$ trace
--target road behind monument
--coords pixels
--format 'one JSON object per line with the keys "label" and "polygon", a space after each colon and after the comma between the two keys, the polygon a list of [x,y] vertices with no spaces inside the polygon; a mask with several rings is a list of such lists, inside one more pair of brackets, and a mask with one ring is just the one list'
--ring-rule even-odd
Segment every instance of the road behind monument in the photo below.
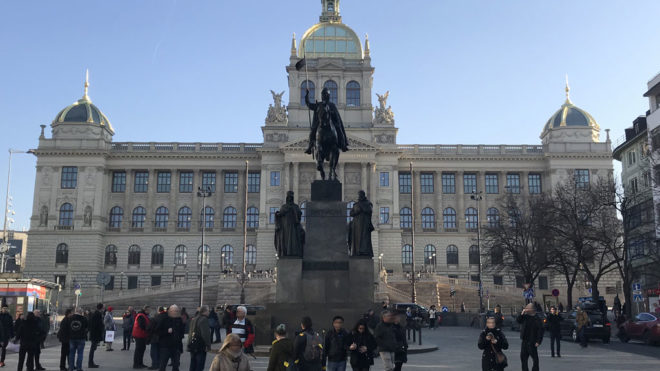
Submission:
{"label": "road behind monument", "polygon": [[[649,346],[639,343],[622,344],[614,337],[611,344],[603,344],[599,341],[592,341],[587,349],[582,349],[576,344],[566,340],[562,342],[562,358],[550,358],[549,340],[547,336],[539,350],[541,370],[546,371],[589,370],[610,371],[651,370],[660,368],[660,348],[656,346]],[[439,350],[430,353],[409,355],[409,363],[404,365],[403,370],[480,370],[481,353],[476,346],[479,330],[462,327],[441,327],[434,331],[425,331],[423,338],[425,342],[438,345]],[[101,345],[95,354],[95,362],[100,365],[100,371],[124,371],[132,367],[133,347],[129,352],[117,350],[121,347],[121,339],[114,344],[115,351],[107,353]],[[511,347],[505,352],[509,360],[508,370],[520,370],[519,352],[520,344],[518,333],[510,331],[505,332]],[[42,350],[41,361],[46,370],[59,371],[59,345]],[[262,357],[251,359],[252,369],[256,371],[266,370],[269,359]],[[7,354],[6,369],[15,370],[17,366],[17,354]],[[189,355],[186,351],[181,358],[181,370],[187,370],[189,366]],[[86,367],[89,348],[89,341],[85,348],[85,357],[83,363],[83,370],[88,371]],[[378,358],[372,370],[377,371],[382,370],[382,364]],[[150,366],[149,349],[146,349],[144,363]],[[206,370],[210,366],[214,353],[207,357]]]}

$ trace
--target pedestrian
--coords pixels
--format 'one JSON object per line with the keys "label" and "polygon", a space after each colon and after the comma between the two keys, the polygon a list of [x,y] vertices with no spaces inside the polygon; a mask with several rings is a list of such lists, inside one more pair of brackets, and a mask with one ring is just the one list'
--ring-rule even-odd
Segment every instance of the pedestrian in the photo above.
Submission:
{"label": "pedestrian", "polygon": [[36,318],[33,312],[28,312],[22,319],[21,317],[20,325],[18,329],[16,339],[20,345],[17,371],[22,371],[24,362],[26,364],[28,371],[35,371],[35,358],[34,358],[36,350],[40,348],[40,335],[39,322]]}
{"label": "pedestrian", "polygon": [[188,313],[187,312],[185,307],[182,307],[181,310],[181,319],[184,325],[184,333],[188,333],[189,331],[189,322],[190,318]]}
{"label": "pedestrian", "polygon": [[460,309],[461,313],[464,313],[466,310],[464,302],[462,302],[460,306]]}
{"label": "pedestrian", "polygon": [[577,335],[580,341],[580,346],[585,349],[588,345],[586,334],[586,327],[591,323],[590,319],[585,311],[579,306],[577,308],[576,322],[577,328]]}
{"label": "pedestrian", "polygon": [[311,318],[307,316],[302,318],[301,323],[301,330],[296,337],[294,341],[294,354],[298,367],[298,371],[322,371],[322,350],[323,346],[321,338],[318,333],[313,330]]}
{"label": "pedestrian", "polygon": [[82,365],[84,354],[85,341],[86,341],[88,329],[88,318],[82,315],[83,312],[81,308],[76,308],[74,313],[68,319],[64,328],[63,336],[69,339],[69,354],[68,359],[69,371],[82,371]]}
{"label": "pedestrian", "polygon": [[374,337],[376,341],[378,351],[383,362],[384,370],[387,371],[394,371],[395,354],[397,347],[396,330],[394,327],[394,314],[388,310],[382,312],[382,321],[377,326],[374,332]]}
{"label": "pedestrian", "polygon": [[163,306],[159,306],[157,312],[151,320],[147,329],[149,335],[148,342],[150,345],[150,351],[151,365],[148,370],[155,370],[160,369],[160,349],[159,340],[160,334],[158,329],[159,323],[163,321],[167,316],[167,309]]}
{"label": "pedestrian", "polygon": [[209,370],[210,371],[250,371],[251,369],[250,363],[248,357],[243,352],[243,343],[237,334],[230,333],[226,337],[218,353],[214,358]]}
{"label": "pedestrian", "polygon": [[551,357],[555,357],[555,343],[556,345],[556,351],[557,357],[561,357],[560,351],[561,337],[561,322],[563,319],[557,310],[556,306],[551,306],[550,311],[547,317],[548,328],[550,332],[551,350]]}
{"label": "pedestrian", "polygon": [[503,363],[498,363],[498,354],[504,350],[508,349],[508,342],[504,334],[496,324],[496,318],[492,317],[488,317],[486,320],[486,327],[480,334],[478,342],[478,348],[483,350],[482,359],[482,371],[502,371],[507,365],[505,357]]}
{"label": "pedestrian", "polygon": [[369,371],[370,367],[374,364],[373,355],[377,347],[375,338],[368,329],[368,322],[364,320],[359,320],[351,333],[350,340],[351,343],[349,347],[350,353],[350,362],[351,366],[354,371]]}
{"label": "pedestrian", "polygon": [[146,344],[148,337],[148,333],[147,329],[150,321],[149,319],[150,307],[145,305],[142,310],[135,316],[135,323],[134,321],[132,336],[135,340],[135,348],[133,360],[133,368],[138,369],[147,367],[143,361],[144,353],[146,349]]}
{"label": "pedestrian", "polygon": [[208,321],[209,310],[208,306],[202,306],[199,310],[197,315],[191,320],[190,329],[187,348],[190,353],[190,371],[204,371],[207,353],[211,348],[211,333]]}
{"label": "pedestrian", "polygon": [[45,319],[43,318],[40,310],[36,309],[33,313],[36,321],[38,334],[38,346],[34,350],[34,356],[35,370],[40,371],[46,370],[44,369],[40,362],[40,356],[42,347],[46,337],[47,337],[46,326],[44,323]]}
{"label": "pedestrian", "polygon": [[63,320],[61,321],[60,326],[57,335],[58,340],[61,342],[60,365],[60,371],[65,371],[69,368],[66,367],[66,360],[68,357],[70,350],[70,341],[69,337],[71,317],[73,316],[73,311],[71,308],[67,308],[65,311]]}
{"label": "pedestrian", "polygon": [[428,312],[429,316],[429,327],[431,330],[435,330],[436,322],[436,312],[437,314],[436,306],[432,304]]}
{"label": "pedestrian", "polygon": [[213,343],[220,342],[220,337],[216,336],[216,338],[214,341],[213,339],[216,329],[219,325],[219,319],[217,313],[214,311],[210,311],[208,318],[208,323],[210,328],[211,334],[211,339]]}
{"label": "pedestrian", "polygon": [[397,344],[396,350],[394,356],[394,371],[401,371],[403,363],[407,363],[407,351],[408,347],[405,327],[400,324],[401,316],[398,315],[393,318],[394,322],[395,337]]}
{"label": "pedestrian", "polygon": [[498,303],[494,308],[494,312],[493,316],[495,320],[495,327],[499,329],[502,329],[503,325],[504,317],[501,311],[501,307]]}
{"label": "pedestrian", "polygon": [[373,332],[378,324],[380,322],[373,309],[368,309],[368,310],[365,315],[364,318],[366,321],[368,329],[373,333]]}
{"label": "pedestrian", "polygon": [[537,349],[543,341],[543,329],[541,320],[536,315],[535,307],[533,303],[529,303],[517,318],[517,322],[520,323],[520,337],[522,341],[520,357],[522,365],[522,371],[528,371],[528,360],[531,356],[533,363],[532,371],[539,371],[539,361]]}
{"label": "pedestrian", "polygon": [[234,321],[235,319],[234,315],[230,306],[226,305],[224,310],[223,317],[223,325],[225,329],[226,335],[230,333],[231,325]]}
{"label": "pedestrian", "polygon": [[182,348],[182,342],[185,332],[185,327],[181,318],[181,311],[179,307],[173,304],[168,309],[165,316],[158,320],[157,327],[160,363],[159,371],[165,371],[170,360],[172,361],[172,371],[179,371],[180,361],[180,356]]}
{"label": "pedestrian", "polygon": [[247,308],[244,306],[238,306],[236,309],[236,319],[231,325],[229,331],[231,333],[237,334],[240,337],[243,344],[243,352],[246,354],[250,354],[254,353],[253,345],[255,338],[255,333],[254,328],[250,320],[246,318],[247,312]]}
{"label": "pedestrian", "polygon": [[294,365],[294,349],[293,342],[286,337],[286,326],[283,324],[279,324],[275,330],[275,340],[272,344],[269,357],[269,361],[267,371],[287,371],[290,365]]}
{"label": "pedestrian", "polygon": [[100,366],[94,363],[94,358],[95,352],[100,342],[105,340],[104,334],[105,330],[103,311],[104,307],[104,303],[98,303],[96,306],[96,310],[91,314],[89,322],[89,331],[90,349],[88,359],[88,368],[97,368]]}
{"label": "pedestrian", "polygon": [[129,306],[122,316],[123,343],[122,351],[126,350],[130,350],[131,339],[131,335],[133,327],[134,318]]}
{"label": "pedestrian", "polygon": [[15,336],[14,331],[14,325],[8,306],[4,303],[0,312],[0,324],[2,328],[2,338],[0,339],[2,347],[1,354],[0,363],[0,367],[4,367],[5,365],[6,349],[9,342]]}
{"label": "pedestrian", "polygon": [[323,357],[322,366],[328,371],[345,371],[347,362],[347,354],[350,344],[349,333],[343,328],[344,322],[344,318],[340,316],[335,316],[332,321],[332,328],[328,330],[325,336],[323,350]]}
{"label": "pedestrian", "polygon": [[[108,332],[112,332],[113,336],[113,340],[115,334],[116,328],[113,315],[113,308],[109,305],[107,309],[104,318],[105,338],[107,339]],[[112,346],[112,342],[105,341],[106,351],[113,351]]]}

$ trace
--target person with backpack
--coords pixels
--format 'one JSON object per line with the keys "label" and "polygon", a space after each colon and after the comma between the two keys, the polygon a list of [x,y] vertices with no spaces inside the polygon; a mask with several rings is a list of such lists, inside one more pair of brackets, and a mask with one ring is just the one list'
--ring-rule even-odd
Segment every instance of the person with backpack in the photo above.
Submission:
{"label": "person with backpack", "polygon": [[197,315],[191,320],[190,329],[188,340],[187,348],[190,353],[190,371],[202,371],[204,370],[207,353],[211,348],[211,331],[208,322],[209,309],[208,306],[202,306],[199,310]]}
{"label": "person with backpack", "polygon": [[325,336],[323,350],[323,357],[322,366],[326,368],[327,371],[345,371],[347,362],[347,354],[350,343],[348,332],[343,328],[344,320],[342,316],[334,316],[332,324],[332,328],[328,330]]}
{"label": "person with backpack", "polygon": [[133,327],[132,337],[134,338],[136,343],[133,360],[133,369],[147,368],[144,364],[143,359],[146,348],[146,343],[149,336],[148,332],[148,328],[150,321],[148,316],[150,312],[150,306],[144,306],[142,310],[135,316],[135,321]]}
{"label": "person with backpack", "polygon": [[312,329],[312,319],[306,316],[301,319],[301,327],[302,331],[297,335],[294,344],[295,363],[297,363],[299,371],[322,371],[322,341],[320,335]]}
{"label": "person with backpack", "polygon": [[91,314],[89,324],[89,332],[90,348],[88,360],[88,368],[97,368],[100,366],[94,363],[94,355],[99,343],[104,340],[104,335],[105,327],[103,319],[103,315],[104,303],[98,303],[95,311]]}
{"label": "person with backpack", "polygon": [[240,306],[236,308],[236,319],[231,325],[227,332],[236,334],[240,337],[243,344],[243,351],[245,354],[249,354],[254,353],[253,345],[255,338],[255,331],[253,326],[249,319],[246,318],[247,312],[247,308],[244,306]]}
{"label": "person with backpack", "polygon": [[267,371],[287,371],[295,362],[293,358],[294,352],[293,342],[286,337],[286,326],[283,324],[279,324],[275,330],[275,337],[276,339],[272,344],[269,357],[269,361]]}
{"label": "person with backpack", "polygon": [[251,368],[249,359],[243,352],[243,343],[239,335],[230,332],[226,337],[218,353],[215,357],[210,367],[209,371],[251,371]]}
{"label": "person with backpack", "polygon": [[394,327],[394,314],[388,310],[382,312],[382,321],[377,326],[374,332],[374,337],[376,341],[379,353],[384,365],[384,371],[394,371],[395,353],[397,350],[397,337],[396,330]]}
{"label": "person with backpack", "polygon": [[85,340],[86,342],[88,327],[88,322],[86,317],[82,315],[82,308],[76,308],[75,313],[69,319],[65,328],[66,333],[64,333],[64,337],[68,337],[69,341],[69,357],[68,361],[69,367],[69,371],[77,370],[78,371],[82,371],[82,365],[84,354]]}
{"label": "person with backpack", "polygon": [[67,308],[65,311],[63,320],[61,321],[59,329],[57,335],[58,340],[61,342],[60,365],[60,371],[67,371],[66,360],[68,357],[70,349],[69,336],[69,332],[70,320],[73,314],[73,310],[71,308]]}
{"label": "person with backpack", "polygon": [[350,344],[349,348],[350,352],[350,362],[351,366],[354,371],[369,371],[370,367],[374,364],[373,355],[377,347],[375,339],[368,328],[368,320],[362,319],[357,323],[350,336]]}
{"label": "person with backpack", "polygon": [[9,342],[14,336],[14,325],[8,306],[4,304],[0,313],[0,324],[2,328],[2,339],[0,339],[2,347],[1,353],[0,364],[0,368],[5,366],[6,349]]}

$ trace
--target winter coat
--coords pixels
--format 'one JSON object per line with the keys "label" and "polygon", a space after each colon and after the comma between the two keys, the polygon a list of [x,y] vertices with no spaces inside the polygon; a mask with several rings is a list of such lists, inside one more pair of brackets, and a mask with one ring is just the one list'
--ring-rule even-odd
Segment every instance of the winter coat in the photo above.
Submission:
{"label": "winter coat", "polygon": [[501,312],[499,312],[493,314],[494,318],[495,318],[496,328],[501,329],[503,325],[504,317]]}
{"label": "winter coat", "polygon": [[89,333],[90,341],[96,342],[104,340],[104,332],[105,328],[103,319],[103,315],[100,310],[97,310],[92,313],[89,323]]}
{"label": "winter coat", "polygon": [[590,322],[590,320],[586,312],[582,311],[577,313],[576,319],[577,327],[578,332],[583,326],[587,326]]}
{"label": "winter coat", "polygon": [[294,356],[298,362],[298,371],[321,371],[322,369],[321,361],[306,361],[304,357],[305,350],[307,345],[307,334],[311,335],[315,335],[317,333],[311,328],[297,334],[294,341]]}
{"label": "winter coat", "polygon": [[134,320],[134,319],[131,313],[130,312],[126,312],[122,317],[122,328],[125,330],[129,330],[133,328]]}
{"label": "winter coat", "polygon": [[[85,340],[87,336],[88,326],[88,322],[87,318],[79,314],[73,314],[72,316],[64,319],[60,325],[62,332],[61,336],[63,339],[74,340]],[[64,323],[66,320],[66,326]]]}
{"label": "winter coat", "polygon": [[150,321],[149,318],[143,310],[136,315],[134,325],[132,329],[132,337],[139,339],[144,339],[148,338],[148,330]]}
{"label": "winter coat", "polygon": [[166,315],[163,319],[159,319],[156,330],[158,334],[158,342],[161,347],[166,347],[176,349],[182,348],[182,341],[185,331],[184,325],[180,317],[170,317]]}
{"label": "winter coat", "polygon": [[552,313],[548,314],[547,319],[548,328],[551,334],[555,335],[559,335],[561,330],[561,321],[563,321],[563,318],[558,314],[550,314]]}
{"label": "winter coat", "polygon": [[536,343],[541,344],[543,339],[543,333],[544,333],[541,320],[535,315],[530,315],[526,314],[524,315],[519,315],[517,318],[517,322],[521,324],[520,329],[520,337],[523,342],[534,344]]}
{"label": "winter coat", "polygon": [[393,327],[395,331],[395,338],[397,343],[397,347],[395,351],[395,363],[407,363],[407,352],[408,346],[405,328],[395,323]]}
{"label": "winter coat", "polygon": [[287,338],[282,338],[284,339],[277,340],[273,342],[270,352],[269,361],[267,371],[286,371],[287,367],[285,365],[285,361],[290,363],[294,362],[294,352],[293,341]]}
{"label": "winter coat", "polygon": [[148,338],[150,344],[159,344],[159,333],[158,329],[162,321],[168,316],[166,312],[162,312],[157,314],[149,321],[149,325],[147,327]]}
{"label": "winter coat", "polygon": [[[482,371],[501,371],[507,366],[506,364],[502,365],[497,364],[495,351],[499,352],[508,349],[509,344],[503,332],[499,328],[491,329],[487,328],[481,332],[478,342],[478,348],[483,350],[482,359]],[[492,333],[497,342],[496,344],[492,344],[491,341],[486,339],[488,333]]]}
{"label": "winter coat", "polygon": [[15,336],[14,331],[14,324],[11,315],[8,313],[0,313],[0,324],[2,325],[3,331],[1,340],[6,343],[7,341]]}
{"label": "winter coat", "polygon": [[219,321],[217,313],[213,310],[212,309],[209,313],[208,320],[209,327],[214,329],[218,327],[219,327]]}
{"label": "winter coat", "polygon": [[322,364],[325,365],[327,361],[334,362],[339,362],[346,361],[348,349],[350,345],[349,333],[346,330],[342,329],[338,332],[333,328],[326,332],[323,348],[323,360]]}
{"label": "winter coat", "polygon": [[376,327],[374,331],[374,337],[376,341],[379,352],[395,352],[397,349],[396,331],[393,323],[386,323],[381,321]]}
{"label": "winter coat", "polygon": [[40,322],[37,317],[33,317],[22,321],[19,331],[17,334],[17,338],[20,342],[20,347],[24,349],[39,349],[40,345],[41,337],[42,332],[40,326]]}
{"label": "winter coat", "polygon": [[248,357],[242,352],[239,357],[233,359],[225,353],[219,352],[214,358],[210,367],[209,371],[251,371],[250,363]]}
{"label": "winter coat", "polygon": [[[350,364],[354,369],[358,368],[362,369],[367,368],[374,364],[373,355],[377,347],[375,338],[367,329],[363,333],[355,332],[357,331],[352,332],[350,339],[350,344],[356,344],[356,349],[350,351]],[[358,350],[363,346],[366,346],[367,350],[366,352],[362,353]]]}
{"label": "winter coat", "polygon": [[208,321],[207,317],[202,315],[198,315],[192,319],[189,334],[188,340],[188,344],[190,344],[190,341],[193,337],[193,332],[197,336],[202,339],[206,347],[211,347],[211,332]]}
{"label": "winter coat", "polygon": [[112,313],[113,312],[107,311],[104,317],[104,326],[106,331],[115,331],[116,329],[114,319]]}

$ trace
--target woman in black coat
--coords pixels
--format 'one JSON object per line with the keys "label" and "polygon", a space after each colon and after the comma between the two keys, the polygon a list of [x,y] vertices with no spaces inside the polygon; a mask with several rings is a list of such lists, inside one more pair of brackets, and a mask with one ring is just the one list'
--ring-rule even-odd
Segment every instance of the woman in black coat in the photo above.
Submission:
{"label": "woman in black coat", "polygon": [[494,317],[488,317],[486,323],[486,327],[479,336],[478,345],[479,349],[483,350],[482,359],[482,371],[502,371],[507,365],[506,361],[502,364],[498,364],[496,358],[496,352],[508,349],[508,342],[503,332],[498,328],[496,328],[496,321]]}
{"label": "woman in black coat", "polygon": [[281,324],[276,327],[275,334],[276,340],[272,343],[267,371],[285,371],[288,369],[287,365],[294,362],[294,350],[293,341],[286,337],[287,330],[285,324]]}
{"label": "woman in black coat", "polygon": [[406,326],[401,326],[402,317],[398,315],[393,318],[395,318],[395,322],[393,327],[395,331],[395,336],[397,344],[397,348],[395,352],[394,362],[395,364],[394,371],[398,371],[402,370],[403,363],[407,363],[407,354],[408,346],[406,334]]}
{"label": "woman in black coat", "polygon": [[354,371],[369,371],[370,366],[374,364],[373,356],[377,346],[374,336],[371,333],[368,328],[368,321],[365,319],[361,319],[356,325],[351,334],[350,342],[351,344],[349,348],[350,352],[350,363]]}
{"label": "woman in black coat", "polygon": [[40,322],[35,316],[33,312],[28,312],[26,318],[21,321],[19,329],[17,333],[17,338],[20,342],[19,357],[17,370],[22,371],[26,355],[27,353],[27,361],[26,363],[28,371],[35,371],[35,354],[37,350],[39,350],[41,338]]}

